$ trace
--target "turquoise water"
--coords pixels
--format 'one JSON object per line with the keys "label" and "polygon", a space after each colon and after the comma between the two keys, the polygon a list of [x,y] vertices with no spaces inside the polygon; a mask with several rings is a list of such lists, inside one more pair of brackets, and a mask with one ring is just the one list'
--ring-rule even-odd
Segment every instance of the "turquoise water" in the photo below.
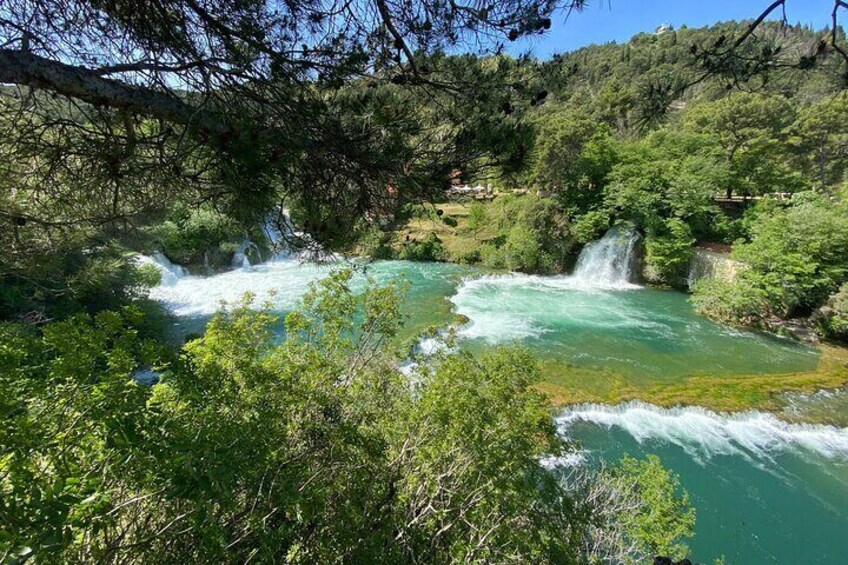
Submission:
{"label": "turquoise water", "polygon": [[[694,315],[684,294],[644,289],[627,284],[595,284],[586,278],[488,274],[480,270],[458,265],[378,261],[367,266],[367,274],[382,283],[403,278],[411,284],[406,309],[410,316],[406,337],[415,335],[432,325],[454,323],[459,313],[468,321],[459,327],[460,344],[477,351],[502,343],[520,343],[562,372],[574,367],[614,372],[643,383],[673,383],[692,375],[730,375],[791,372],[814,369],[818,359],[817,351],[774,336],[725,328]],[[590,460],[617,460],[624,451],[631,454],[656,453],[680,475],[698,510],[697,535],[691,543],[696,560],[704,562],[723,554],[729,563],[845,563],[848,515],[848,429],[783,423],[771,415],[756,413],[730,417],[692,408],[667,411],[638,404],[614,407],[574,408],[563,432],[581,440]],[[235,302],[248,291],[280,313],[292,310],[311,282],[327,275],[336,266],[304,264],[289,259],[206,277],[190,276],[172,277],[151,294],[175,315],[175,335],[199,331],[223,302]],[[803,420],[804,411],[844,409],[844,396],[794,399],[794,420]],[[353,288],[363,288],[364,276],[356,277]]]}
{"label": "turquoise water", "polygon": [[619,460],[624,453],[637,456],[653,453],[678,474],[696,509],[696,534],[689,544],[693,561],[708,563],[723,555],[727,564],[778,564],[785,565],[845,563],[848,531],[848,428],[785,425],[766,415],[754,413],[730,417],[696,409],[664,410],[631,404],[624,407],[577,408],[576,412],[587,419],[574,422],[564,432],[582,442],[590,462]]}
{"label": "turquoise water", "polygon": [[563,364],[598,370],[610,370],[630,376],[637,382],[670,382],[688,376],[781,373],[813,370],[817,366],[818,354],[815,350],[769,334],[741,331],[716,324],[695,314],[683,293],[647,289],[628,285],[622,288],[594,287],[582,280],[567,276],[548,277],[512,274],[483,276],[465,282],[451,299],[459,313],[468,317],[470,321],[459,333],[473,345],[516,342],[529,347],[541,358],[556,360]]}

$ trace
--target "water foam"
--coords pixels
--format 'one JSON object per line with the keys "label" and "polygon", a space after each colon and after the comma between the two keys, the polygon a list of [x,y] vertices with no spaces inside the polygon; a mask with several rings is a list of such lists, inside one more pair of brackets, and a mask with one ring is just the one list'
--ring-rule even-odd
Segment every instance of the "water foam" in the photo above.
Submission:
{"label": "water foam", "polygon": [[[469,339],[481,339],[490,343],[500,343],[538,338],[562,324],[617,330],[630,328],[653,333],[668,333],[667,325],[651,319],[644,313],[638,312],[617,298],[611,288],[589,284],[586,280],[570,276],[543,276],[512,273],[501,275],[488,275],[464,280],[450,299],[457,313],[468,318],[469,322],[459,330],[458,336]],[[615,290],[639,288],[628,283],[627,288],[619,284]]]}
{"label": "water foam", "polygon": [[187,275],[187,271],[182,266],[173,264],[163,253],[156,251],[151,256],[139,255],[135,257],[136,264],[140,266],[152,266],[158,270],[160,274],[160,285],[171,286]]}
{"label": "water foam", "polygon": [[270,302],[274,309],[283,311],[292,309],[308,289],[312,282],[328,275],[332,269],[332,265],[320,265],[305,263],[293,259],[268,262],[210,276],[199,276],[185,275],[151,289],[150,297],[163,303],[170,312],[179,317],[192,317],[213,315],[224,303],[233,303],[239,301],[247,293],[252,294],[259,303]]}
{"label": "water foam", "polygon": [[625,431],[640,443],[651,440],[657,440],[678,446],[694,459],[702,462],[715,456],[734,455],[758,459],[769,459],[774,453],[791,451],[811,453],[824,458],[848,460],[848,429],[834,426],[786,423],[772,414],[755,411],[733,414],[718,413],[699,407],[662,408],[641,402],[631,402],[615,406],[591,404],[574,406],[555,420],[564,434],[575,422],[586,422],[609,428],[616,427]]}

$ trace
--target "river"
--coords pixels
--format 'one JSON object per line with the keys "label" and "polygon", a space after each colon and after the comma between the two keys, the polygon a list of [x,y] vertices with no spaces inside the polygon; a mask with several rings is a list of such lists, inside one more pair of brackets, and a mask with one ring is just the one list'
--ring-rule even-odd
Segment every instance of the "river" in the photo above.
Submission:
{"label": "river", "polygon": [[[367,273],[380,283],[403,278],[411,283],[406,306],[410,318],[404,336],[411,338],[431,326],[457,323],[457,313],[463,321],[458,328],[459,343],[475,352],[499,343],[518,343],[532,350],[542,363],[546,384],[562,387],[583,387],[589,392],[610,387],[660,387],[680,383],[692,376],[733,376],[812,371],[818,363],[818,351],[775,336],[726,328],[694,315],[684,294],[643,288],[629,282],[634,268],[632,234],[614,231],[585,249],[572,276],[541,276],[490,273],[459,265],[386,261],[367,264]],[[580,441],[588,462],[617,460],[623,454],[657,453],[666,465],[679,474],[698,511],[695,539],[690,541],[694,559],[706,563],[723,554],[727,563],[772,563],[781,564],[845,562],[844,534],[848,531],[848,428],[800,423],[808,406],[845,408],[845,403],[826,395],[823,399],[796,397],[792,424],[760,411],[729,415],[694,407],[664,409],[645,404],[581,405],[564,409],[558,416],[561,432]],[[335,268],[282,258],[210,276],[190,276],[161,257],[144,259],[163,271],[163,283],[151,292],[174,316],[173,339],[199,331],[223,302],[235,302],[247,291],[282,314],[293,309],[310,284]],[[353,286],[362,288],[365,277],[358,275]]]}

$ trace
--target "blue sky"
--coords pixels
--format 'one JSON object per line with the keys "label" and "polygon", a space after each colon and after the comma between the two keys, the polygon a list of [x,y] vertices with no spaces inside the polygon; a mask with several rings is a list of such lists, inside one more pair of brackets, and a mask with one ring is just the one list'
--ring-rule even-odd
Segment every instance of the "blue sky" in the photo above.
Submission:
{"label": "blue sky", "polygon": [[[611,41],[624,42],[637,33],[644,31],[652,31],[661,24],[668,23],[677,28],[684,24],[690,27],[699,27],[726,20],[752,19],[757,16],[770,4],[772,0],[588,0],[589,5],[581,12],[573,12],[566,21],[564,14],[554,17],[551,31],[546,35],[522,41],[509,51],[522,52],[529,49],[536,57],[547,60],[552,54],[569,51],[594,43],[605,43]],[[787,0],[787,18],[790,23],[806,23],[820,29],[829,23],[834,0]]]}

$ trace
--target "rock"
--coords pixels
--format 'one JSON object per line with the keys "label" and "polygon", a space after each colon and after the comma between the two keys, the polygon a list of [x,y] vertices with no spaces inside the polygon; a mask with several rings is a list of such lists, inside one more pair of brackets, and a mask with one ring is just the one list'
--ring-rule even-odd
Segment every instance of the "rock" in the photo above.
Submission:
{"label": "rock", "polygon": [[653,565],[674,565],[673,561],[668,557],[656,556],[653,560]]}
{"label": "rock", "polygon": [[702,279],[716,279],[731,283],[737,276],[740,271],[745,268],[745,265],[735,260],[731,259],[727,253],[719,253],[710,249],[694,248],[690,257],[690,263],[686,282],[690,286]]}

